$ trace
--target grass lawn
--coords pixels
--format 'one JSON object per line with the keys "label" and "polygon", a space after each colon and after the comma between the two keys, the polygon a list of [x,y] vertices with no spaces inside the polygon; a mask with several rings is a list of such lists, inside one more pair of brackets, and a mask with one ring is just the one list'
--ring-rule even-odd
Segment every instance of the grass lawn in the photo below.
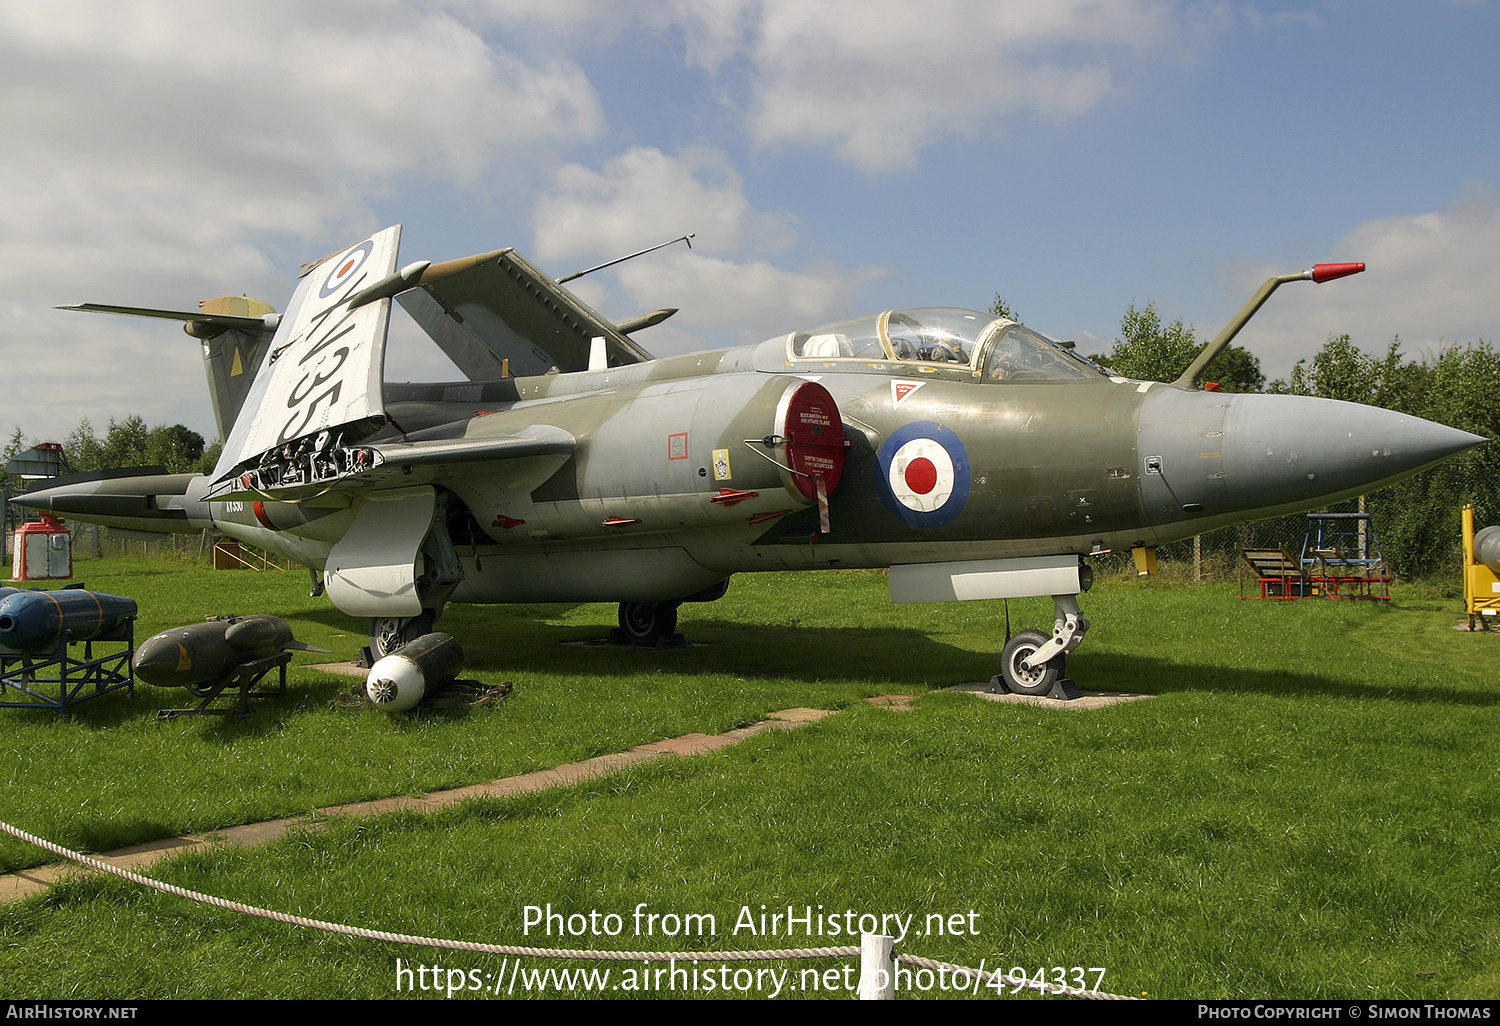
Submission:
{"label": "grass lawn", "polygon": [[[296,656],[289,695],[244,723],[154,718],[185,696],[149,686],[82,705],[66,723],[40,711],[0,710],[4,821],[84,851],[310,811],[320,806],[481,782],[695,731],[717,733],[796,705],[842,711],[811,726],[761,736],[713,755],[662,762],[580,786],[507,800],[476,800],[434,815],[407,813],[340,822],[254,849],[200,849],[153,869],[155,877],[247,903],[373,929],[538,947],[698,951],[844,945],[831,926],[865,914],[913,917],[902,951],[973,967],[1104,968],[1103,991],[1156,997],[1423,998],[1500,996],[1500,796],[1491,748],[1500,727],[1495,668],[1500,638],[1454,632],[1461,603],[1408,589],[1391,604],[1239,602],[1232,586],[1104,582],[1082,599],[1093,628],[1068,668],[1085,690],[1152,692],[1159,697],[1088,712],[994,703],[939,689],[994,674],[1005,635],[1002,602],[891,606],[881,572],[741,575],[721,602],[682,607],[681,627],[697,648],[651,653],[563,645],[606,633],[613,606],[452,607],[439,626],[464,642],[468,676],[516,686],[494,709],[394,717],[328,708],[352,680],[302,668],[320,656]],[[0,911],[0,997],[397,997],[398,962],[493,978],[501,958],[343,938],[238,916],[113,880],[78,881]],[[353,657],[364,627],[307,593],[305,575],[215,572],[171,562],[117,559],[78,565],[89,586],[140,600],[139,637],[214,613],[274,612],[291,620],[298,638]],[[528,906],[599,918],[582,937],[526,924]],[[810,911],[817,934],[760,931],[761,909]],[[604,990],[606,996],[721,996],[701,982]],[[800,974],[842,962],[747,964],[790,973],[782,994],[816,994]],[[1014,630],[1050,625],[1050,600],[1010,603]],[[7,870],[46,862],[47,854],[5,836],[0,861]],[[642,964],[527,961],[528,970],[613,967],[611,989]],[[660,924],[713,921],[712,934],[637,930],[640,906]],[[920,696],[911,713],[873,708],[862,699],[894,692]],[[596,992],[549,979],[532,996]],[[590,935],[618,915],[618,936]]]}

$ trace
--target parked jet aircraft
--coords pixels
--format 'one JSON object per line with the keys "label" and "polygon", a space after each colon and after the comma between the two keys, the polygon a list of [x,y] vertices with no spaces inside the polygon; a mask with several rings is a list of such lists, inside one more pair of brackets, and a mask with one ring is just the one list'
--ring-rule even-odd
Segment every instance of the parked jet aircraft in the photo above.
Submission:
{"label": "parked jet aircraft", "polygon": [[[1379,408],[1290,395],[1230,395],[1195,388],[1201,370],[1280,283],[1353,274],[1364,265],[1327,265],[1270,280],[1198,362],[1172,384],[1116,378],[1018,323],[967,309],[898,309],[778,336],[754,346],[653,360],[628,334],[665,313],[612,325],[511,249],[397,271],[397,226],[306,266],[284,315],[248,300],[207,301],[197,314],[90,305],[87,309],[177,318],[202,342],[225,448],[210,476],[115,471],[67,478],[16,501],[127,530],[214,530],[308,565],[341,611],[368,619],[374,656],[429,630],[447,602],[617,601],[620,626],[645,642],[674,631],[679,603],[719,598],[736,572],[889,566],[892,599],[911,602],[1052,595],[1057,611],[1051,635],[1026,630],[1008,640],[1000,671],[1012,691],[1047,694],[1088,628],[1077,599],[1091,584],[1086,557],[1112,549],[1145,549],[1229,524],[1315,507],[1392,482],[1485,439]],[[395,295],[470,380],[429,385],[382,382],[383,349],[391,298]]]}

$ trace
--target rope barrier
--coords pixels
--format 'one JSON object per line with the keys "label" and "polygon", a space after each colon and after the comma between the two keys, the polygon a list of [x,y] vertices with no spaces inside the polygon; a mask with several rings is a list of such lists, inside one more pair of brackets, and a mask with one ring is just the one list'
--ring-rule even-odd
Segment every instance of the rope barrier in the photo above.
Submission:
{"label": "rope barrier", "polygon": [[[520,957],[619,961],[718,961],[722,962],[860,957],[861,949],[857,946],[817,948],[706,952],[610,951],[534,948],[419,936],[374,930],[288,914],[216,897],[159,881],[68,849],[0,821],[0,830],[79,864],[158,891],[211,906],[275,921],[359,938],[462,951]],[[1021,987],[1056,996],[1102,1000],[1136,1000],[1129,997],[1085,990],[976,970],[902,953],[895,956],[898,962],[951,974],[961,972],[977,979],[1017,988]]]}
{"label": "rope barrier", "polygon": [[409,935],[375,930],[297,916],[232,901],[168,884],[75,852],[25,832],[7,823],[0,822],[0,829],[18,838],[83,865],[159,891],[201,903],[279,922],[367,939],[482,953],[540,958],[567,958],[626,961],[689,961],[693,960],[740,961],[859,956],[858,946],[807,949],[713,952],[657,952],[653,951],[609,952],[575,949],[551,949],[511,946]]}

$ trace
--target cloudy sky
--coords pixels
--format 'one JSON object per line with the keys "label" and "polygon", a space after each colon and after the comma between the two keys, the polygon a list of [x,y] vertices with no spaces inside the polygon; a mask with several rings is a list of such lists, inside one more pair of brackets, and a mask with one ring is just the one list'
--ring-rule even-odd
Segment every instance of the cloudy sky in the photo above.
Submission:
{"label": "cloudy sky", "polygon": [[[659,354],[745,343],[854,314],[914,304],[987,307],[998,293],[1037,331],[1107,351],[1127,305],[1152,303],[1210,338],[1266,277],[1323,261],[1366,260],[1362,277],[1283,288],[1242,336],[1274,378],[1339,331],[1373,352],[1399,336],[1412,354],[1500,334],[1500,7],[1498,0],[651,0],[253,0],[0,0],[0,429],[58,440],[87,415],[97,429],[129,413],[214,434],[196,343],[171,323],[53,311],[83,301],[194,309],[199,298],[243,292],[283,307],[299,265],[391,223],[404,223],[402,264],[515,246],[556,276],[692,231],[697,239],[576,282],[581,296],[615,319],[670,305],[683,313],[636,338]],[[388,362],[388,378],[450,378],[458,373],[403,333]]]}

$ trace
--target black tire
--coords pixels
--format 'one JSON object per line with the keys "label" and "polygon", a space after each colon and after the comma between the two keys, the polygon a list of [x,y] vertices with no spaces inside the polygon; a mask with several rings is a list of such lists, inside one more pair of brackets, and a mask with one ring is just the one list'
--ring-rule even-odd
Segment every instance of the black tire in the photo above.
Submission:
{"label": "black tire", "polygon": [[630,603],[619,603],[618,621],[620,630],[630,644],[642,646],[654,646],[676,632],[678,608],[677,602],[642,602]]}
{"label": "black tire", "polygon": [[419,637],[432,632],[438,616],[438,611],[424,608],[420,614],[411,618],[388,617],[371,618],[369,624],[369,648],[375,660],[383,658]]}
{"label": "black tire", "polygon": [[1025,631],[1016,634],[1008,641],[1003,651],[1002,677],[1008,689],[1015,693],[1029,695],[1047,695],[1058,680],[1063,676],[1065,668],[1065,654],[1059,654],[1038,669],[1027,669],[1021,665],[1022,661],[1051,639],[1040,631]]}

